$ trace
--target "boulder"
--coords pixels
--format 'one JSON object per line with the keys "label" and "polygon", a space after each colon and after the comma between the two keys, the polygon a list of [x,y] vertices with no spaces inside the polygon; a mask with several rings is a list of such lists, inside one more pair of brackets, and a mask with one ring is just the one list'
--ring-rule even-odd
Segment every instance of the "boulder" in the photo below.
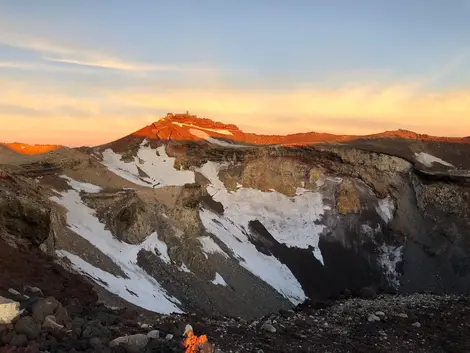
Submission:
{"label": "boulder", "polygon": [[149,337],[151,339],[156,339],[160,338],[160,334],[159,330],[153,330],[149,332],[148,331],[147,337]]}
{"label": "boulder", "polygon": [[134,334],[136,335],[124,336],[117,338],[110,342],[110,347],[122,347],[129,353],[138,353],[146,346],[149,341],[149,337],[144,334]]}
{"label": "boulder", "polygon": [[33,340],[38,338],[40,335],[40,326],[34,321],[32,317],[28,316],[24,316],[26,317],[21,317],[15,324],[15,331],[19,334],[23,334],[27,336],[28,338]]}
{"label": "boulder", "polygon": [[54,313],[61,305],[55,298],[51,297],[46,297],[48,298],[38,300],[32,307],[32,317],[37,323],[42,324],[47,316],[55,314]]}
{"label": "boulder", "polygon": [[61,305],[55,310],[54,314],[57,323],[64,326],[72,322],[69,316],[66,308]]}
{"label": "boulder", "polygon": [[45,318],[45,319],[42,327],[49,332],[50,332],[55,336],[59,336],[63,333],[65,328],[64,326],[57,323],[56,320],[55,316],[51,315],[50,315]]}
{"label": "boulder", "polygon": [[20,315],[20,303],[14,301],[0,296],[0,324],[7,324],[11,323],[13,319]]}
{"label": "boulder", "polygon": [[26,346],[27,342],[28,344],[28,339],[26,335],[22,334],[17,334],[13,336],[13,337],[10,341],[10,345],[18,347],[21,347]]}
{"label": "boulder", "polygon": [[277,330],[276,329],[273,325],[267,322],[262,325],[261,330],[267,332],[272,333],[276,333]]}

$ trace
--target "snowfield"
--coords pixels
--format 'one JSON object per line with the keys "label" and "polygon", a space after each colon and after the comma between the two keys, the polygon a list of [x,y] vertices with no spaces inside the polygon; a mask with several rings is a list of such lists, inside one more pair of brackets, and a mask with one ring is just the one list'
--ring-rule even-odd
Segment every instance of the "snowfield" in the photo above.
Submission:
{"label": "snowfield", "polygon": [[141,249],[152,251],[157,249],[161,259],[168,264],[169,260],[166,244],[159,240],[157,233],[152,233],[141,245],[131,245],[117,240],[109,230],[105,229],[105,225],[96,218],[94,210],[83,204],[79,192],[99,192],[100,188],[91,184],[83,183],[64,177],[73,189],[59,193],[60,196],[51,197],[51,200],[65,207],[67,211],[67,219],[68,227],[77,234],[87,240],[119,266],[128,278],[119,277],[95,267],[77,256],[65,251],[57,250],[57,256],[66,257],[72,262],[74,269],[89,276],[99,285],[106,283],[106,288],[111,292],[132,303],[145,309],[166,314],[177,312],[182,312],[178,307],[179,301],[167,294],[157,281],[137,265],[137,255]]}
{"label": "snowfield", "polygon": [[200,217],[206,229],[221,240],[239,259],[241,265],[270,285],[296,305],[307,298],[300,284],[288,267],[273,256],[268,256],[259,252],[249,239],[249,222],[255,220],[260,221],[275,239],[289,247],[308,248],[313,248],[312,255],[323,264],[323,258],[318,245],[320,234],[325,227],[315,223],[329,207],[323,204],[321,194],[302,189],[298,189],[296,197],[288,197],[277,192],[264,192],[248,188],[239,188],[234,192],[228,192],[218,177],[218,171],[225,166],[212,162],[207,162],[198,170],[212,183],[206,188],[215,201],[223,203],[224,209],[224,215],[220,216],[209,210],[200,209]]}
{"label": "snowfield", "polygon": [[204,128],[196,125],[184,123],[177,122],[173,122],[171,123],[180,127],[184,127],[183,126],[197,129],[202,130],[213,132],[224,135],[233,135],[233,133],[228,130],[224,129],[218,129]]}
{"label": "snowfield", "polygon": [[433,167],[431,166],[435,163],[443,164],[442,165],[455,168],[454,167],[453,165],[441,159],[426,153],[422,152],[418,153],[415,153],[415,156],[416,160],[427,167]]}
{"label": "snowfield", "polygon": [[[102,164],[106,166],[109,170],[123,178],[141,186],[151,187],[156,186],[160,187],[167,186],[178,186],[195,182],[195,177],[194,172],[186,170],[178,170],[174,168],[174,164],[175,158],[169,157],[166,152],[164,144],[155,150],[148,146],[147,140],[144,140],[141,144],[139,149],[137,155],[132,162],[124,162],[121,155],[109,149],[103,151],[103,160]],[[142,170],[148,176],[140,176],[138,169]]]}

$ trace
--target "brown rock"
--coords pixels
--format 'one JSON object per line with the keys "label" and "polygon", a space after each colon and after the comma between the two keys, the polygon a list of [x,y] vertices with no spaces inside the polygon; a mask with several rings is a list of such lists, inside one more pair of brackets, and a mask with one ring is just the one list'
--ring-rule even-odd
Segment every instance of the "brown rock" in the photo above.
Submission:
{"label": "brown rock", "polygon": [[23,334],[28,336],[28,338],[33,339],[37,339],[40,335],[40,326],[34,321],[32,317],[28,316],[24,316],[26,317],[21,317],[15,324],[15,331],[19,334]]}
{"label": "brown rock", "polygon": [[28,342],[28,338],[26,335],[22,334],[15,334],[10,341],[10,345],[18,347],[21,347],[26,346],[27,342]]}
{"label": "brown rock", "polygon": [[59,308],[60,304],[54,297],[48,297],[40,300],[33,305],[32,312],[32,317],[37,323],[42,324],[47,316],[52,315]]}
{"label": "brown rock", "polygon": [[62,306],[59,306],[54,313],[55,318],[57,323],[64,326],[71,323],[71,320],[69,315],[67,309]]}
{"label": "brown rock", "polygon": [[345,215],[349,213],[360,213],[361,209],[360,201],[358,196],[358,192],[356,188],[350,180],[344,180],[341,184],[339,190],[336,202],[336,206],[337,210],[340,214]]}

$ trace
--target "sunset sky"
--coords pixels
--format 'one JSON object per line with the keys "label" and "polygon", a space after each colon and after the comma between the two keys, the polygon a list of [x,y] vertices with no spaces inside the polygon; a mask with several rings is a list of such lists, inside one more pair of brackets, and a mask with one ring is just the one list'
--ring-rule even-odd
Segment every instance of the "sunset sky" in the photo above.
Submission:
{"label": "sunset sky", "polygon": [[264,133],[286,133],[312,131],[346,134],[365,134],[401,128],[435,135],[470,136],[470,0],[289,0],[118,0],[108,1],[86,0],[0,0],[0,142],[51,143],[74,146],[99,144],[121,137],[156,120],[167,112],[189,112],[219,121],[236,124],[245,131]]}

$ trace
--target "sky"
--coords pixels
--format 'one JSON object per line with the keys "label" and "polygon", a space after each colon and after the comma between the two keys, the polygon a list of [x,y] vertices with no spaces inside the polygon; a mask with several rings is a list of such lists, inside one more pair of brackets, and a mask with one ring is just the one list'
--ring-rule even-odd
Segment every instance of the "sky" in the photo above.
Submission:
{"label": "sky", "polygon": [[157,120],[168,112],[186,112],[236,125],[248,132],[277,134],[311,131],[345,134],[365,134],[401,128],[439,136],[470,136],[470,0],[289,0],[119,0],[107,1],[85,0],[0,0],[0,142],[48,143],[73,146],[102,144],[126,135]]}

